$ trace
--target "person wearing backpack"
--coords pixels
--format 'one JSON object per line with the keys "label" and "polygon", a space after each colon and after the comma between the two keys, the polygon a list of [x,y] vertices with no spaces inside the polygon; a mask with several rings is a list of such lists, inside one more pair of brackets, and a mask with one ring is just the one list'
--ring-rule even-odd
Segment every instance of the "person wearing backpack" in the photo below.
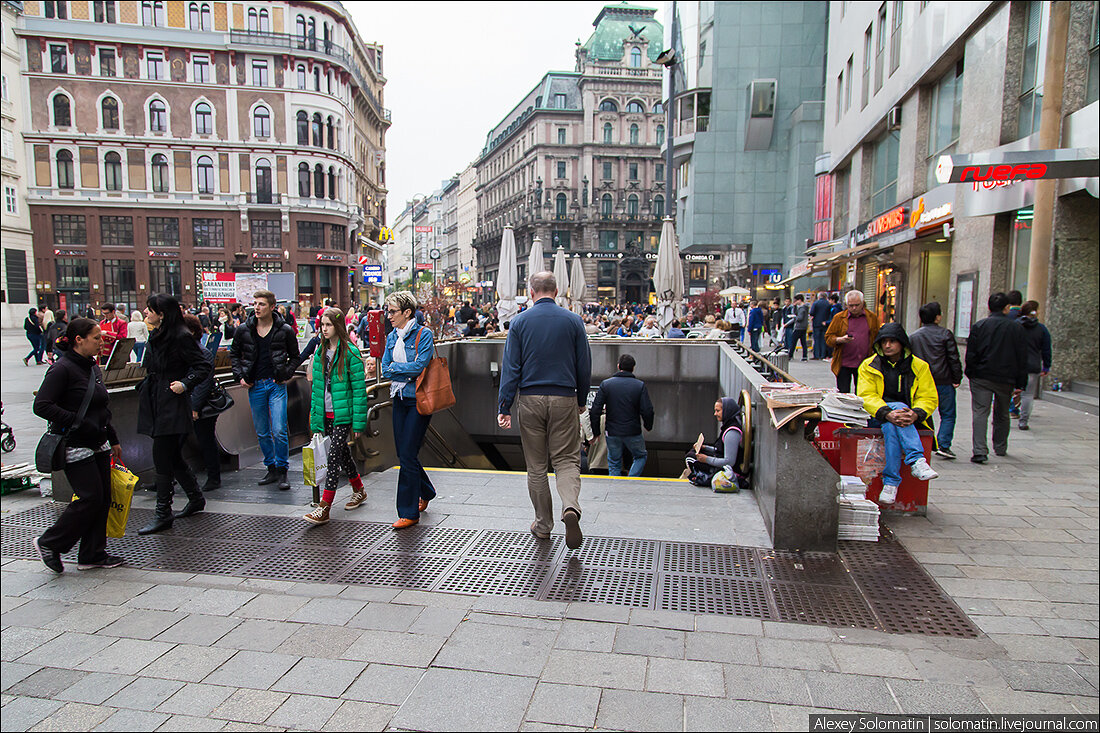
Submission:
{"label": "person wearing backpack", "polygon": [[346,473],[354,492],[344,508],[349,511],[358,508],[367,498],[360,475],[350,454],[349,435],[356,437],[366,429],[368,408],[363,355],[349,339],[343,312],[339,309],[330,307],[322,312],[320,319],[322,342],[313,359],[310,420],[311,432],[330,436],[327,465],[328,469],[321,500],[316,508],[302,517],[315,526],[330,521],[330,511],[342,473]]}

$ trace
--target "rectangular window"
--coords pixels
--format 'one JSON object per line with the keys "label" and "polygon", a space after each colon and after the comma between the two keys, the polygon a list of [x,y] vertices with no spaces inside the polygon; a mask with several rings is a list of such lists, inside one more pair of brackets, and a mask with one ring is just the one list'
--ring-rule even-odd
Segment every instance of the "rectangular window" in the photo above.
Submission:
{"label": "rectangular window", "polygon": [[159,80],[164,78],[165,68],[164,56],[162,52],[147,52],[147,78],[151,80]]}
{"label": "rectangular window", "polygon": [[887,132],[874,146],[871,194],[871,214],[876,215],[885,211],[897,203],[897,196],[896,192],[897,184],[899,149],[899,137],[897,132]]}
{"label": "rectangular window", "polygon": [[845,168],[837,172],[835,179],[835,188],[833,200],[833,219],[834,225],[833,236],[840,236],[847,233],[851,228],[848,223],[849,215],[849,200],[850,192],[849,188],[850,174],[850,168]]}
{"label": "rectangular window", "polygon": [[338,251],[344,251],[350,246],[346,234],[346,226],[340,225],[330,225],[329,234],[329,248]]}
{"label": "rectangular window", "polygon": [[56,282],[56,290],[89,290],[89,279],[88,260],[84,258],[57,258],[55,262]]}
{"label": "rectangular window", "polygon": [[193,77],[195,83],[209,83],[211,78],[210,75],[210,62],[208,57],[194,57],[193,62]]}
{"label": "rectangular window", "polygon": [[[104,297],[107,302],[126,305],[127,310],[133,310],[137,304],[135,261],[131,259],[107,259],[103,261],[104,283]],[[121,312],[120,316],[128,319],[128,314]]]}
{"label": "rectangular window", "polygon": [[116,76],[116,51],[112,48],[98,48],[100,75],[106,77],[112,77]]}
{"label": "rectangular window", "polygon": [[861,97],[861,109],[865,108],[869,102],[873,46],[873,27],[869,25],[864,33],[862,78]]}
{"label": "rectangular window", "polygon": [[846,112],[851,108],[852,90],[852,82],[854,70],[854,56],[850,56],[846,64],[844,98],[844,111]]}
{"label": "rectangular window", "polygon": [[67,60],[68,56],[66,46],[62,45],[54,45],[50,44],[51,73],[63,74],[67,73]]}
{"label": "rectangular window", "polygon": [[618,251],[618,231],[599,231],[599,249],[606,251]]}
{"label": "rectangular window", "polygon": [[567,109],[567,95],[563,93],[559,93],[554,95],[554,108],[559,109]]}
{"label": "rectangular window", "polygon": [[100,216],[100,233],[102,246],[128,247],[132,248],[134,243],[133,226],[133,220],[131,216]]}
{"label": "rectangular window", "polygon": [[150,248],[164,247],[173,248],[179,247],[180,243],[178,218],[172,217],[149,217],[147,221],[148,244]]}
{"label": "rectangular window", "polygon": [[1027,4],[1026,34],[1021,79],[1021,90],[1019,101],[1018,138],[1025,138],[1038,130],[1041,115],[1042,95],[1037,92],[1043,76],[1041,59],[1038,58],[1038,47],[1045,25],[1043,15],[1044,3],[1039,0],[1033,0]]}
{"label": "rectangular window", "polygon": [[929,153],[932,159],[933,170],[939,155],[950,154],[959,138],[961,116],[963,73],[963,62],[961,60],[937,82],[933,89],[929,141]]}
{"label": "rectangular window", "polygon": [[94,0],[93,5],[93,11],[94,21],[100,23],[116,23],[116,3],[112,0]]}
{"label": "rectangular window", "polygon": [[566,128],[558,128],[557,133],[557,140],[558,144],[566,144]]}
{"label": "rectangular window", "polygon": [[612,163],[607,161],[602,163],[602,178],[605,180],[610,180],[612,177]]}
{"label": "rectangular window", "polygon": [[298,247],[301,249],[323,249],[324,245],[323,232],[323,223],[310,221],[300,221],[297,223],[298,233]]}
{"label": "rectangular window", "polygon": [[207,272],[225,272],[225,263],[221,261],[212,261],[196,260],[194,264],[194,278],[196,294],[196,298],[201,301],[205,299],[203,294],[202,279],[202,273]]}
{"label": "rectangular window", "polygon": [[568,251],[571,245],[571,232],[559,230],[555,230],[551,232],[551,240],[552,248],[555,252],[559,246]]}
{"label": "rectangular window", "polygon": [[0,132],[0,153],[5,158],[14,159],[15,155],[15,151],[14,134],[12,130],[4,129]]}
{"label": "rectangular window", "polygon": [[639,170],[638,163],[632,162],[628,164],[628,174],[629,180],[635,181],[639,180]]}
{"label": "rectangular window", "polygon": [[252,65],[252,70],[253,86],[268,86],[268,65],[266,61],[253,60]]}
{"label": "rectangular window", "polygon": [[597,266],[597,285],[600,287],[613,287],[617,285],[617,262],[599,262]]}
{"label": "rectangular window", "polygon": [[16,187],[5,185],[4,188],[4,209],[7,214],[14,215],[18,215],[18,197]]}
{"label": "rectangular window", "polygon": [[265,262],[257,261],[252,262],[252,272],[282,272],[282,263],[278,261],[269,261]]}
{"label": "rectangular window", "polygon": [[225,243],[223,219],[205,218],[197,218],[192,220],[193,247],[224,248]]}
{"label": "rectangular window", "polygon": [[559,179],[564,179],[566,176],[566,162],[562,161],[558,161],[556,164],[556,177]]}
{"label": "rectangular window", "polygon": [[150,293],[163,293],[175,296],[181,295],[182,290],[180,261],[175,260],[151,260],[149,264],[150,274]]}
{"label": "rectangular window", "polygon": [[887,7],[885,2],[879,8],[877,24],[877,33],[875,53],[875,69],[874,88],[876,93],[882,88],[885,57],[886,38],[887,26]]}
{"label": "rectangular window", "polygon": [[890,55],[890,64],[889,71],[891,76],[900,66],[901,42],[901,32],[903,13],[903,0],[893,0],[893,18],[891,26]]}
{"label": "rectangular window", "polygon": [[844,73],[842,72],[837,76],[836,89],[836,107],[835,118],[836,124],[840,122],[843,112],[843,91]]}
{"label": "rectangular window", "polygon": [[87,246],[87,233],[84,215],[67,215],[53,214],[52,219],[54,236],[53,241],[55,246],[72,245]]}
{"label": "rectangular window", "polygon": [[282,249],[281,230],[281,224],[279,220],[259,220],[251,219],[250,223],[251,241],[253,249]]}
{"label": "rectangular window", "polygon": [[655,166],[655,174],[654,172],[655,181],[660,182],[664,181],[665,175],[665,168],[663,163],[657,163]]}
{"label": "rectangular window", "polygon": [[5,248],[5,265],[7,277],[6,288],[6,299],[8,303],[24,304],[29,303],[29,285],[26,258],[26,252],[22,250]]}

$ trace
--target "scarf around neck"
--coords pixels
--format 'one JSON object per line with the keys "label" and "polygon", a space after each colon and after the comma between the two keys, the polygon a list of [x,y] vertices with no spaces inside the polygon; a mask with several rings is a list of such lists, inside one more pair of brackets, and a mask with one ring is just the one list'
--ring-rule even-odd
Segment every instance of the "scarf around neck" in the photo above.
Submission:
{"label": "scarf around neck", "polygon": [[[415,319],[410,319],[404,327],[395,329],[397,336],[391,355],[392,362],[397,363],[406,363],[410,361],[406,354],[405,339],[415,325],[417,326]],[[391,399],[400,394],[401,390],[409,383],[406,381],[400,381],[395,378],[391,379],[390,390],[390,395]]]}

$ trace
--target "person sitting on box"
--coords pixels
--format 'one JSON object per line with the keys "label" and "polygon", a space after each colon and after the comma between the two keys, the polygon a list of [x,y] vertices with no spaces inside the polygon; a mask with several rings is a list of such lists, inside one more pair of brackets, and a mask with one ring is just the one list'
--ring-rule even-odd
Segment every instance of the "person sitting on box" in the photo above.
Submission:
{"label": "person sitting on box", "polygon": [[872,347],[872,354],[859,365],[856,394],[863,400],[864,409],[872,416],[869,427],[881,427],[885,452],[885,463],[882,474],[883,487],[878,500],[883,505],[894,504],[901,480],[900,471],[903,459],[915,478],[924,481],[938,478],[938,474],[931,468],[924,457],[918,428],[932,430],[931,415],[938,407],[938,394],[928,363],[913,355],[907,335],[900,324],[889,323],[882,326]]}

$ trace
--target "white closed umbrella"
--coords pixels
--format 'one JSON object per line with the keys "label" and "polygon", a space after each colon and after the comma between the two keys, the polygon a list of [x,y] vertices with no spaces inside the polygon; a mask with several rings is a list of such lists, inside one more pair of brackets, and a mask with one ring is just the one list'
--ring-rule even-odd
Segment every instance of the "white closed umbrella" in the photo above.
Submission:
{"label": "white closed umbrella", "polygon": [[565,255],[563,248],[559,246],[555,254],[553,271],[558,287],[558,294],[556,301],[559,306],[566,308],[570,308],[568,290],[569,286],[568,277],[568,268]]}
{"label": "white closed umbrella", "polygon": [[[542,247],[542,242],[540,238],[536,237],[533,241],[529,255],[527,267],[527,276],[529,280],[532,275],[545,269],[544,264],[544,257]],[[528,296],[530,296],[529,287],[529,282],[526,286]]]}
{"label": "white closed umbrella", "polygon": [[573,258],[570,277],[570,296],[574,313],[583,314],[585,296],[587,287],[583,269],[582,258],[578,255]]}
{"label": "white closed umbrella", "polygon": [[663,221],[657,259],[653,279],[658,301],[658,318],[661,329],[666,332],[673,320],[682,317],[682,300],[685,288],[682,268],[673,220],[667,216]]}
{"label": "white closed umbrella", "polygon": [[503,231],[496,284],[496,291],[498,298],[497,310],[499,323],[502,329],[504,324],[512,319],[518,311],[518,305],[516,301],[517,289],[517,266],[515,242],[513,229],[510,225],[505,227]]}

